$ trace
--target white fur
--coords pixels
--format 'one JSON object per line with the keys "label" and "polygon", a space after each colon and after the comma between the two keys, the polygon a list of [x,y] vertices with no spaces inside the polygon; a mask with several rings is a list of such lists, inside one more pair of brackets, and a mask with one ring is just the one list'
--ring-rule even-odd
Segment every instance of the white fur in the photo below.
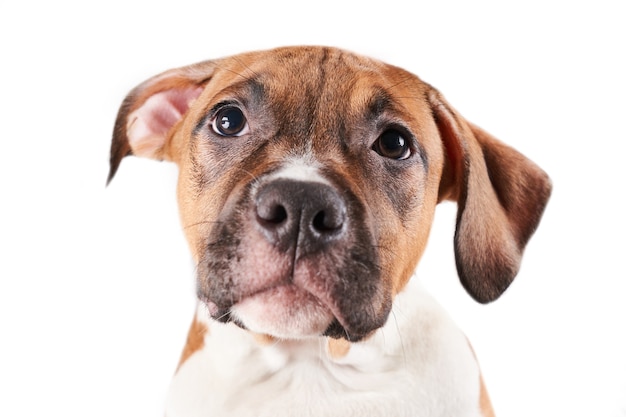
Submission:
{"label": "white fur", "polygon": [[315,182],[329,184],[329,182],[320,174],[318,169],[320,165],[311,155],[307,153],[304,156],[295,158],[289,158],[282,168],[269,176],[269,180],[280,178],[306,182]]}
{"label": "white fur", "polygon": [[203,305],[198,308],[198,319],[209,326],[204,347],[192,355],[180,368],[172,382],[166,410],[166,417],[308,417],[372,417],[376,416],[405,417],[479,417],[480,378],[478,366],[465,337],[438,304],[418,284],[413,283],[395,299],[392,313],[386,325],[365,341],[352,344],[347,355],[339,359],[332,359],[327,352],[327,338],[321,337],[299,340],[284,340],[262,347],[249,332],[234,325],[211,322]]}

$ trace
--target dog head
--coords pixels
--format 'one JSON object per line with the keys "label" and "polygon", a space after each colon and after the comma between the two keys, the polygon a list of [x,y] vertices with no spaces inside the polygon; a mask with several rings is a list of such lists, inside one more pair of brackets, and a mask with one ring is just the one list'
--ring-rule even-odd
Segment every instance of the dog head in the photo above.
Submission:
{"label": "dog head", "polygon": [[176,162],[179,167],[178,198],[183,227],[197,267],[197,293],[215,319],[234,322],[253,331],[278,337],[301,337],[324,335],[358,341],[386,322],[393,298],[410,278],[425,247],[437,203],[446,199],[457,201],[458,213],[454,242],[458,274],[468,293],[481,303],[495,300],[509,285],[517,273],[525,245],[537,226],[550,193],[550,182],[544,172],[524,156],[463,119],[436,90],[412,74],[394,66],[332,48],[296,47],[243,54],[167,71],[140,84],[123,100],[112,136],[110,182],[123,158],[129,154]]}

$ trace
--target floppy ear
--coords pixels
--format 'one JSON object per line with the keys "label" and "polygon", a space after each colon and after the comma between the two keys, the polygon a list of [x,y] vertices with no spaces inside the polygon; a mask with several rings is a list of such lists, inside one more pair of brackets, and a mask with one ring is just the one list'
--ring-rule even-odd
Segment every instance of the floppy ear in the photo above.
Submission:
{"label": "floppy ear", "polygon": [[123,158],[129,155],[134,155],[159,159],[169,159],[165,148],[173,133],[177,124],[183,117],[194,100],[200,95],[213,73],[214,64],[211,60],[186,67],[170,70],[147,80],[136,87],[125,98],[118,112],[113,133],[110,158],[110,169],[107,184],[112,180]]}
{"label": "floppy ear", "polygon": [[470,295],[479,302],[486,303],[497,299],[511,283],[518,272],[524,248],[537,227],[551,193],[551,183],[546,173],[526,157],[479,128],[465,121],[434,88],[429,94],[429,100],[447,155],[440,191],[440,200],[447,199],[457,200],[458,207],[454,245],[457,269],[461,282]]}

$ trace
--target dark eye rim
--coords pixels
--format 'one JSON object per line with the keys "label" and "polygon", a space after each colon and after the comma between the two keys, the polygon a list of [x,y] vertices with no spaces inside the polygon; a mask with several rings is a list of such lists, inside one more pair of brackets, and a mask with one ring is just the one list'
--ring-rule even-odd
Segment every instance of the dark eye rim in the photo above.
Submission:
{"label": "dark eye rim", "polygon": [[[392,125],[382,129],[380,134],[376,138],[376,139],[370,148],[383,158],[394,161],[403,161],[411,159],[414,154],[416,154],[416,150],[414,144],[414,136],[408,132],[404,127]],[[380,141],[383,136],[390,132],[396,132],[405,142],[405,150],[401,155],[397,157],[385,155],[380,146]]]}
{"label": "dark eye rim", "polygon": [[[249,133],[249,123],[245,113],[241,107],[234,103],[224,103],[219,105],[211,112],[211,116],[209,126],[214,133],[223,137],[235,137],[242,136]],[[242,121],[241,127],[230,132],[225,131],[220,128],[217,123],[220,116],[222,113],[233,110],[236,110],[240,112]]]}

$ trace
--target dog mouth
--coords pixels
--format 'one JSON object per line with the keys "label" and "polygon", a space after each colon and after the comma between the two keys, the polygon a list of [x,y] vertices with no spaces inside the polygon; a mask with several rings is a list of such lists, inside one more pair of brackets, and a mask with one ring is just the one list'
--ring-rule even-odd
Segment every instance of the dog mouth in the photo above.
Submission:
{"label": "dog mouth", "polygon": [[321,335],[338,338],[343,337],[353,340],[360,339],[362,335],[350,335],[344,326],[350,326],[340,321],[341,313],[329,298],[324,301],[324,294],[317,295],[313,294],[314,289],[309,290],[291,281],[284,281],[275,285],[257,290],[247,295],[242,295],[230,305],[219,305],[206,296],[199,295],[201,300],[207,307],[209,313],[214,320],[225,323],[231,322],[247,330],[260,334],[265,334],[284,339],[296,339],[312,337],[317,337]]}
{"label": "dog mouth", "polygon": [[374,239],[366,222],[364,208],[355,197],[350,197],[323,183],[311,183],[279,179],[262,185],[255,193],[245,189],[242,195],[233,197],[233,203],[227,207],[211,232],[198,268],[198,296],[207,305],[212,318],[222,322],[232,322],[251,331],[280,338],[299,338],[327,336],[355,341],[363,338],[385,322],[390,308],[390,288],[382,278]]}
{"label": "dog mouth", "polygon": [[230,317],[237,323],[243,324],[247,329],[257,333],[268,334],[280,338],[301,338],[317,336],[324,333],[334,319],[334,315],[329,307],[317,297],[310,292],[294,284],[284,284],[263,290],[244,298],[230,308]]}
{"label": "dog mouth", "polygon": [[387,315],[385,310],[374,315],[379,319],[373,319],[372,314],[365,314],[369,319],[362,321],[362,311],[367,311],[375,304],[374,300],[366,300],[357,308],[347,309],[326,292],[320,292],[313,288],[306,288],[292,280],[258,290],[248,295],[241,296],[231,304],[218,304],[206,296],[199,295],[201,300],[207,307],[209,313],[214,320],[225,323],[231,322],[244,329],[260,334],[264,334],[281,339],[300,339],[323,336],[335,338],[343,338],[349,341],[360,341],[384,322]]}
{"label": "dog mouth", "polygon": [[[197,295],[206,306],[212,318],[223,323],[231,322],[250,331],[283,339],[298,339],[325,336],[353,341],[361,340],[384,323],[389,313],[391,296],[388,289],[377,274],[378,270],[372,262],[375,256],[366,257],[369,253],[337,251],[309,256],[295,261],[290,253],[281,254],[266,246],[267,254],[260,250],[252,251],[258,256],[242,256],[239,264],[228,263],[229,255],[216,257],[223,261],[219,264],[201,263],[204,267],[199,269]],[[213,265],[224,265],[231,269],[220,269]]]}

